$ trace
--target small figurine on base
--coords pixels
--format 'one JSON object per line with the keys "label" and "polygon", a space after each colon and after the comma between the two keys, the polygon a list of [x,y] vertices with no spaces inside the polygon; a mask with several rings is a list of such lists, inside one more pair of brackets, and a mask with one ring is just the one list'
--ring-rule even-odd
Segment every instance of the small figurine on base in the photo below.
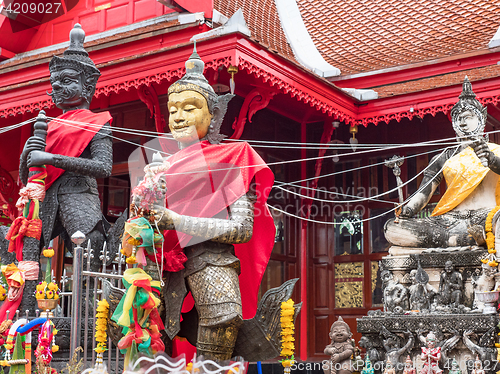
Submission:
{"label": "small figurine on base", "polygon": [[374,374],[374,368],[373,368],[369,357],[367,353],[365,360],[365,362],[363,370],[362,369],[361,374]]}
{"label": "small figurine on base", "polygon": [[421,358],[424,363],[423,367],[420,374],[440,374],[443,372],[439,367],[439,362],[441,358],[441,347],[436,347],[436,338],[433,332],[431,332],[426,336],[426,341],[427,347],[422,347]]}
{"label": "small figurine on base", "polygon": [[351,359],[350,359],[354,352],[354,348],[350,340],[352,335],[348,324],[343,321],[342,317],[339,317],[337,321],[332,324],[329,336],[331,340],[331,343],[325,347],[324,353],[331,356],[329,364],[324,370],[325,374],[351,374],[353,370],[351,366]]}
{"label": "small figurine on base", "polygon": [[393,367],[391,362],[390,359],[387,359],[386,364],[384,369],[383,374],[396,374],[395,368]]}
{"label": "small figurine on base", "polygon": [[462,374],[462,372],[459,367],[458,363],[454,357],[451,364],[451,367],[449,371],[449,374]]}
{"label": "small figurine on base", "polygon": [[472,374],[485,374],[485,372],[482,367],[482,364],[480,360],[478,355],[476,355],[476,359],[474,363],[474,368],[471,373]]}
{"label": "small figurine on base", "polygon": [[416,371],[412,360],[411,359],[410,355],[408,355],[406,360],[405,363],[405,367],[403,373],[404,374],[416,374]]}

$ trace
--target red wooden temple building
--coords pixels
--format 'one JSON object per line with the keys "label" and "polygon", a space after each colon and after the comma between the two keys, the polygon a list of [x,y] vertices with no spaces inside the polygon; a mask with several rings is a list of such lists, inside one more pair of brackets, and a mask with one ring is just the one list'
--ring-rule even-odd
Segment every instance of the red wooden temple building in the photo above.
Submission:
{"label": "red wooden temple building", "polygon": [[[415,192],[421,177],[416,177],[434,154],[455,138],[448,115],[459,94],[464,77],[468,76],[479,99],[488,107],[487,131],[493,131],[490,140],[499,143],[500,101],[500,2],[484,0],[409,1],[367,0],[62,0],[60,15],[49,17],[45,14],[28,17],[10,11],[25,0],[4,1],[0,19],[0,224],[8,225],[16,213],[14,206],[18,189],[18,160],[24,144],[32,132],[32,125],[9,128],[34,117],[42,108],[53,118],[60,113],[46,93],[50,88],[48,64],[52,56],[61,54],[68,44],[68,34],[75,23],[80,23],[87,34],[85,47],[102,74],[90,110],[112,112],[115,131],[113,176],[99,181],[103,212],[111,223],[129,204],[130,187],[128,156],[151,138],[134,130],[168,132],[167,87],[183,75],[184,63],[191,53],[194,39],[206,67],[205,74],[218,93],[229,91],[230,67],[237,67],[234,76],[236,96],[231,102],[221,131],[234,139],[248,140],[271,166],[277,179],[268,204],[275,207],[276,243],[262,286],[262,291],[295,277],[301,278],[293,298],[304,303],[297,327],[297,355],[303,360],[322,360],[331,323],[341,315],[356,332],[355,319],[366,314],[368,310],[381,307],[381,285],[377,280],[378,260],[388,252],[382,228],[397,200],[396,180],[383,161],[395,154],[406,157],[402,169],[405,198]],[[65,249],[59,248],[61,260]]]}

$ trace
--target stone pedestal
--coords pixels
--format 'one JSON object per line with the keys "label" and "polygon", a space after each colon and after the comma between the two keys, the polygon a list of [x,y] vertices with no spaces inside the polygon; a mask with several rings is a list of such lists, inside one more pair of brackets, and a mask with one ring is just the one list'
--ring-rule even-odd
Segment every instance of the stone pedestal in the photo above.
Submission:
{"label": "stone pedestal", "polygon": [[[400,253],[396,256],[387,256],[381,260],[380,265],[382,269],[391,271],[395,279],[408,288],[411,286],[410,271],[417,268],[419,261],[421,266],[429,276],[429,284],[439,291],[440,276],[444,269],[446,261],[452,261],[456,270],[462,274],[464,288],[463,303],[466,308],[456,309],[447,312],[443,311],[423,312],[406,311],[400,314],[371,311],[368,316],[357,319],[357,331],[368,339],[379,352],[381,357],[387,360],[386,352],[383,346],[384,332],[392,334],[400,342],[399,346],[403,347],[408,340],[404,333],[409,331],[413,334],[415,341],[412,348],[400,355],[399,362],[403,363],[409,353],[418,372],[422,369],[423,364],[420,358],[421,348],[425,344],[419,339],[419,335],[425,337],[431,330],[437,335],[437,345],[441,346],[444,342],[455,336],[458,341],[450,350],[443,349],[450,360],[449,364],[441,363],[440,367],[447,374],[453,358],[458,361],[463,374],[467,373],[467,361],[475,359],[476,355],[464,343],[464,332],[471,330],[475,333],[469,339],[478,346],[494,348],[495,328],[499,321],[497,314],[487,315],[480,313],[465,312],[473,306],[474,292],[471,282],[475,270],[481,268],[481,258],[488,252],[484,250],[454,252],[412,253]],[[486,343],[486,336],[492,335],[490,341]],[[497,370],[484,370],[488,373],[493,373]],[[402,370],[397,370],[398,374],[402,374]],[[491,363],[488,368],[493,369]],[[487,362],[482,363],[486,366]]]}

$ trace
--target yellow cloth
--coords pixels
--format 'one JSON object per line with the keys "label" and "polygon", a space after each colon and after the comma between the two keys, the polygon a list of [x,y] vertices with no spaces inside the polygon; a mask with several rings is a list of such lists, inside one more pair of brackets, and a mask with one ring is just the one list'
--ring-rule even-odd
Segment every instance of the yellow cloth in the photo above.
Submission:
{"label": "yellow cloth", "polygon": [[[126,293],[124,302],[123,307],[123,312],[121,316],[118,321],[118,324],[122,326],[130,326],[130,311],[133,305],[134,300],[137,292],[138,287],[135,285],[135,281],[146,280],[150,282],[151,286],[155,286],[159,288],[161,282],[157,281],[152,281],[152,278],[140,268],[129,268],[124,272],[123,279],[130,285]],[[151,296],[157,308],[160,304],[160,300],[151,292],[149,292],[150,298]],[[151,311],[149,308],[145,314],[146,319]],[[144,322],[145,318],[141,318],[142,322]]]}
{"label": "yellow cloth", "polygon": [[[490,169],[483,166],[471,147],[467,147],[463,151],[447,160],[444,165],[443,172],[447,185],[447,189],[433,211],[432,216],[436,216],[441,215],[452,210],[467,198],[483,180]],[[488,143],[489,148],[495,155],[500,156],[500,146],[492,143]],[[500,178],[495,190],[495,195],[497,206],[500,202]]]}

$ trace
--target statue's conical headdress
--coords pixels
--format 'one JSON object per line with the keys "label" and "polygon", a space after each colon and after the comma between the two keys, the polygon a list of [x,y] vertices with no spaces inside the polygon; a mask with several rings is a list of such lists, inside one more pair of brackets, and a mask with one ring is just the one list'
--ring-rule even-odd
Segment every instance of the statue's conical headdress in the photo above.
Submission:
{"label": "statue's conical headdress", "polygon": [[192,55],[185,63],[186,73],[182,78],[171,85],[168,90],[168,94],[177,93],[185,91],[195,91],[202,95],[207,101],[209,112],[213,115],[208,133],[204,139],[208,140],[211,144],[217,144],[226,137],[220,134],[220,129],[225,114],[227,110],[228,102],[235,96],[232,94],[228,94],[221,96],[217,95],[203,74],[205,64],[201,59],[197,52],[195,43]]}
{"label": "statue's conical headdress", "polygon": [[197,92],[204,96],[207,101],[210,113],[213,113],[213,109],[214,105],[217,101],[218,97],[214,90],[209,83],[203,74],[205,64],[198,54],[196,48],[196,43],[194,46],[193,52],[189,58],[185,63],[186,73],[181,79],[171,85],[168,90],[168,94],[181,92],[184,91],[189,90]]}
{"label": "statue's conical headdress", "polygon": [[472,86],[467,76],[466,76],[463,83],[461,95],[460,93],[459,97],[459,101],[455,104],[451,110],[451,114],[453,126],[456,132],[458,131],[463,132],[460,128],[458,118],[461,113],[467,110],[471,111],[478,117],[479,123],[478,128],[473,131],[473,135],[482,134],[486,123],[487,108],[482,105],[476,97],[476,94],[472,90]]}
{"label": "statue's conical headdress", "polygon": [[70,39],[70,45],[64,52],[62,57],[54,56],[49,63],[49,69],[51,73],[62,69],[69,68],[79,71],[83,71],[87,77],[94,76],[100,76],[100,71],[98,70],[86,51],[83,47],[85,37],[85,33],[80,24],[76,23],[71,31],[69,35]]}

